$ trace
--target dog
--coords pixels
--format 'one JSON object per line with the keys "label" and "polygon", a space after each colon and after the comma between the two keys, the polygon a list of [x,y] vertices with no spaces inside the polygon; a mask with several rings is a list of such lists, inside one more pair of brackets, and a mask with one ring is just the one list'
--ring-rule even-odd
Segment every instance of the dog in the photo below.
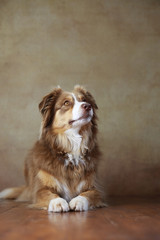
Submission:
{"label": "dog", "polygon": [[98,108],[93,96],[83,87],[79,86],[75,86],[72,92],[63,91],[59,86],[43,98],[39,105],[39,109],[42,115],[42,120],[39,139],[35,144],[29,153],[25,161],[24,176],[25,174],[26,185],[21,187],[11,188],[3,190],[0,194],[0,198],[7,199],[14,199],[17,201],[29,201],[31,207],[48,210],[50,212],[68,212],[69,210],[78,211],[86,211],[93,208],[106,206],[103,195],[103,193],[97,182],[97,169],[101,153],[100,152],[97,141],[97,116],[96,112]]}

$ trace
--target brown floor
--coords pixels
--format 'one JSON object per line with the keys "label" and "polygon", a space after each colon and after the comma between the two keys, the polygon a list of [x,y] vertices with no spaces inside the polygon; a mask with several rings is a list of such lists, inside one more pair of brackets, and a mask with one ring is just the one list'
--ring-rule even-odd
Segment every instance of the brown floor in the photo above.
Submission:
{"label": "brown floor", "polygon": [[119,199],[109,199],[109,207],[107,208],[93,210],[86,212],[53,213],[49,213],[42,210],[38,210],[28,209],[24,203],[19,203],[11,201],[0,201],[0,239],[31,240],[36,239],[40,240],[43,239],[47,240],[50,239],[54,240],[65,239],[83,240],[84,239],[95,240],[93,239],[120,240],[160,240],[160,198],[144,199],[136,199],[138,198],[130,199]]}

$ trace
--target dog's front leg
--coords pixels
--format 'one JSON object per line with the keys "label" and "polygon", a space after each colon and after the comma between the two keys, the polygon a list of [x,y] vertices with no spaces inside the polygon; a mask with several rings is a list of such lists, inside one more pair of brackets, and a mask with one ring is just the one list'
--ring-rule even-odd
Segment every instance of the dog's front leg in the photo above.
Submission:
{"label": "dog's front leg", "polygon": [[66,200],[62,198],[57,194],[56,193],[52,193],[49,189],[40,189],[36,194],[35,200],[35,204],[33,204],[30,206],[37,208],[44,209],[48,209],[49,212],[65,212],[69,211],[69,206]]}
{"label": "dog's front leg", "polygon": [[86,210],[94,208],[99,207],[103,207],[107,206],[102,199],[101,193],[98,190],[94,189],[92,190],[90,190],[83,192],[79,195],[71,200],[69,204],[70,209],[76,211],[88,211]]}

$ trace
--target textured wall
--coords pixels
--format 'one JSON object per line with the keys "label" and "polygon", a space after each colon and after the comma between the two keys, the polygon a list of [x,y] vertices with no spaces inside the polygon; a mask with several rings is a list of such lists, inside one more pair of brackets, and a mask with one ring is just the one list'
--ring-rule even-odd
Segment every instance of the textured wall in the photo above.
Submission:
{"label": "textured wall", "polygon": [[0,133],[0,188],[23,184],[23,164],[26,153],[37,138],[41,119],[37,106],[42,97],[54,86],[59,85],[68,90],[78,83],[86,86],[96,97],[99,108],[99,114],[100,144],[104,154],[100,169],[101,177],[109,195],[133,195],[160,194],[160,73],[160,24],[160,2],[155,0],[115,0],[111,1],[103,0],[12,0],[0,0],[0,118],[1,122]]}

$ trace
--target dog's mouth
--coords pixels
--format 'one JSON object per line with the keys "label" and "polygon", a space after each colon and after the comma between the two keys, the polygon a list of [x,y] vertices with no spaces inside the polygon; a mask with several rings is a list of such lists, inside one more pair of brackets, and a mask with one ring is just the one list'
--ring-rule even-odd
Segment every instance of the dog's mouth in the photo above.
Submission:
{"label": "dog's mouth", "polygon": [[91,117],[91,115],[87,113],[88,114],[85,114],[81,117],[75,120],[70,120],[69,123],[71,125],[76,122],[81,120],[85,120],[89,117]]}

